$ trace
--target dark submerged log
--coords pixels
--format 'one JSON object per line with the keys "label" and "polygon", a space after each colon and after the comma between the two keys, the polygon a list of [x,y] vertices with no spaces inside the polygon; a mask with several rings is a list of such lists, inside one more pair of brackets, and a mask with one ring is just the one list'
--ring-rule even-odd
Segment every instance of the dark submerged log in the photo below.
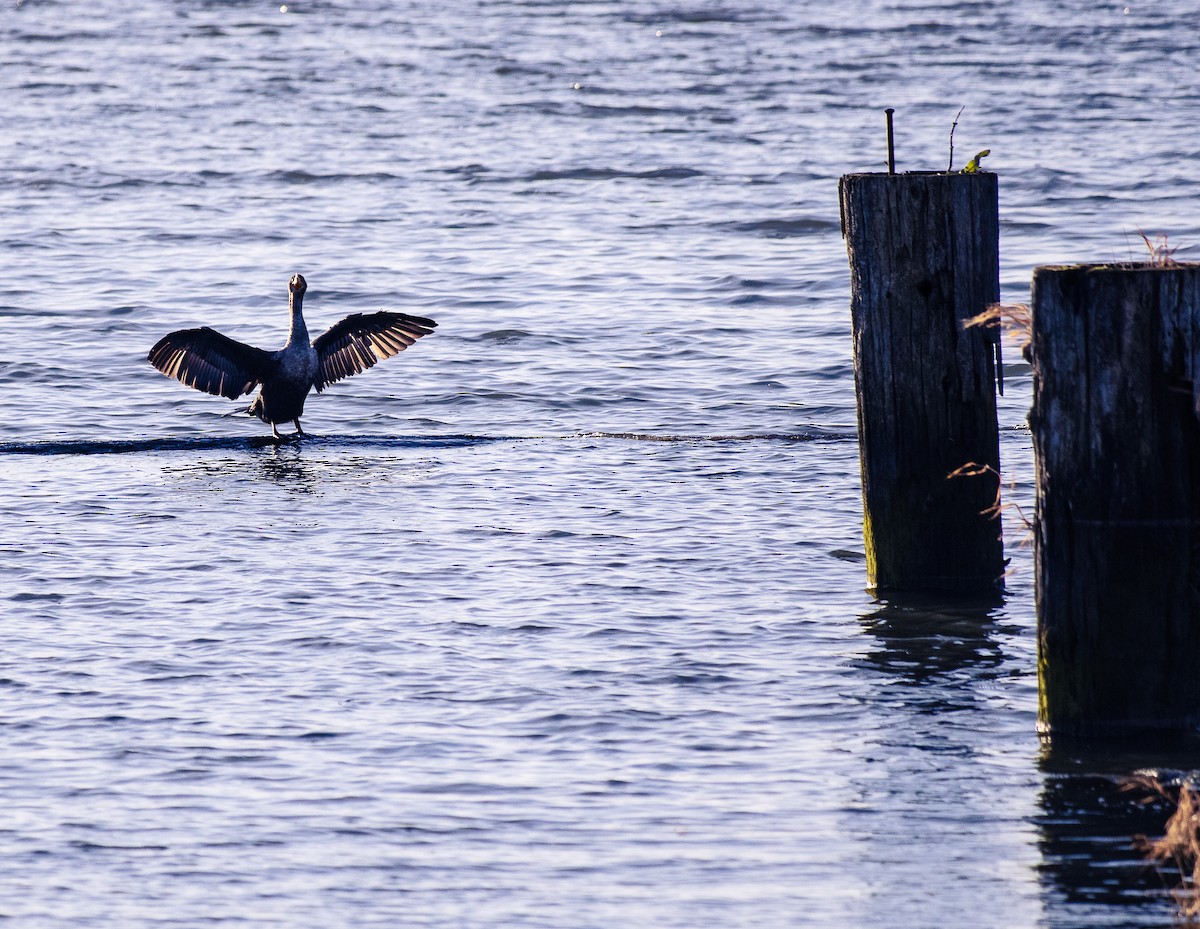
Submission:
{"label": "dark submerged log", "polygon": [[[1004,567],[1000,523],[983,513],[998,500],[999,450],[995,386],[999,331],[983,327],[964,328],[962,324],[999,300],[998,241],[998,187],[995,174],[902,173],[844,175],[840,185],[842,227],[851,265],[851,304],[864,510],[864,533],[870,586],[880,589],[916,589],[969,592],[995,589],[1001,582]],[[993,469],[977,476],[948,479],[948,475],[969,462]]]}
{"label": "dark submerged log", "polygon": [[1200,721],[1200,409],[1200,265],[1038,267],[1033,278],[1032,358],[1034,366],[1034,404],[1030,419],[1034,440],[1038,497],[1036,524],[1036,591],[1039,638],[1040,724],[1050,732],[1083,735],[1191,727]]}

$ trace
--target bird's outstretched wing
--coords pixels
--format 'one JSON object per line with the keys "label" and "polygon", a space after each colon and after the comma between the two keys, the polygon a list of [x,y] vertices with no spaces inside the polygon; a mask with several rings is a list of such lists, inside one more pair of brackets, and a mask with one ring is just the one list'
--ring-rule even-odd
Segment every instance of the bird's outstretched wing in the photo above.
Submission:
{"label": "bird's outstretched wing", "polygon": [[234,340],[208,327],[174,331],[161,339],[150,351],[147,358],[158,370],[190,387],[215,395],[234,399],[251,391],[270,371],[271,353]]}
{"label": "bird's outstretched wing", "polygon": [[370,314],[352,314],[334,325],[312,343],[320,358],[315,387],[319,393],[328,385],[351,375],[363,372],[381,360],[394,356],[423,336],[430,334],[437,324],[430,319],[386,311]]}

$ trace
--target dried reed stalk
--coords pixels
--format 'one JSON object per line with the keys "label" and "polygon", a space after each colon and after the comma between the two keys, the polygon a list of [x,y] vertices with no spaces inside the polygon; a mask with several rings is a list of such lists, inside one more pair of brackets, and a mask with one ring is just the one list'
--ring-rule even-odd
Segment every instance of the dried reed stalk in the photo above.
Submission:
{"label": "dried reed stalk", "polygon": [[[1032,321],[1030,306],[1023,304],[1008,304],[994,303],[982,312],[964,321],[963,328],[982,326],[993,328],[999,326],[1012,338],[1016,340],[1024,353],[1031,341]],[[999,472],[992,466],[971,461],[952,471],[946,478],[975,477],[990,473],[997,477],[998,485],[994,503],[980,513],[991,519],[998,519],[1002,512],[1010,507],[1014,509],[1028,531],[1032,534],[1033,524],[1016,502],[1002,503],[1002,490],[1003,480]]]}
{"label": "dried reed stalk", "polygon": [[1032,315],[1030,307],[1026,304],[1008,304],[996,303],[990,305],[982,312],[964,321],[962,325],[965,329],[980,326],[992,328],[1000,326],[1010,338],[1016,340],[1023,352],[1029,346],[1032,336]]}
{"label": "dried reed stalk", "polygon": [[1138,232],[1150,253],[1149,266],[1162,268],[1173,267],[1179,264],[1172,257],[1179,247],[1169,247],[1168,233],[1157,233],[1153,241],[1139,228]]}
{"label": "dried reed stalk", "polygon": [[1125,780],[1122,786],[1128,790],[1144,790],[1152,797],[1157,796],[1175,805],[1175,809],[1165,824],[1163,836],[1155,840],[1141,834],[1133,838],[1135,848],[1147,857],[1165,877],[1178,878],[1170,892],[1184,926],[1200,926],[1200,896],[1196,890],[1200,885],[1200,786],[1183,779],[1177,785],[1164,783],[1156,774],[1137,774]]}
{"label": "dried reed stalk", "polygon": [[998,519],[1003,512],[1011,508],[1015,510],[1019,518],[1024,524],[1027,530],[1032,531],[1033,525],[1024,512],[1020,505],[1014,501],[1006,503],[1002,501],[1002,478],[999,472],[989,464],[980,464],[971,460],[948,474],[947,479],[963,477],[978,477],[989,473],[995,475],[998,482],[994,503],[979,513],[989,519]]}

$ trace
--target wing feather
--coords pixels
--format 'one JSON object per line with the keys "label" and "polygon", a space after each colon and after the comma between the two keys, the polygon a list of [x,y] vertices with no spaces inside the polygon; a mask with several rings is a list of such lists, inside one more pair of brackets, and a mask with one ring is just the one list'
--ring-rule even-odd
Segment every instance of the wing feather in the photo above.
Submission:
{"label": "wing feather", "polygon": [[271,353],[234,340],[208,327],[174,331],[163,338],[149,351],[147,358],[158,370],[188,386],[210,394],[234,399],[253,390],[270,371]]}
{"label": "wing feather", "polygon": [[330,384],[373,367],[379,361],[392,357],[415,343],[421,337],[430,334],[437,325],[432,319],[384,311],[371,314],[352,314],[334,325],[312,343],[319,356],[319,365],[315,388],[319,392]]}

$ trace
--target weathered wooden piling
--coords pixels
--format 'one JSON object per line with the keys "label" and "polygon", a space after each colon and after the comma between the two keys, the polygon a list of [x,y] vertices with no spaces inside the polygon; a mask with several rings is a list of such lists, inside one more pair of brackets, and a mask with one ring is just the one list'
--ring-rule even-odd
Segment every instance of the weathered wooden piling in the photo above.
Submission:
{"label": "weathered wooden piling", "polygon": [[[864,532],[869,582],[874,588],[973,591],[992,589],[998,585],[1004,569],[1000,522],[983,513],[996,502],[999,485],[999,450],[995,385],[999,330],[962,324],[999,300],[997,179],[993,173],[963,173],[847,174],[840,183],[841,218],[851,266],[851,307],[864,511]],[[992,471],[951,480],[947,475],[970,462]]]}
{"label": "weathered wooden piling", "polygon": [[1190,727],[1200,724],[1200,419],[1200,265],[1174,265],[1167,267],[1124,265],[1037,268],[1033,280],[1032,356],[1034,371],[1033,431],[1038,497],[1035,540],[1041,725],[1052,732],[1083,735]]}

